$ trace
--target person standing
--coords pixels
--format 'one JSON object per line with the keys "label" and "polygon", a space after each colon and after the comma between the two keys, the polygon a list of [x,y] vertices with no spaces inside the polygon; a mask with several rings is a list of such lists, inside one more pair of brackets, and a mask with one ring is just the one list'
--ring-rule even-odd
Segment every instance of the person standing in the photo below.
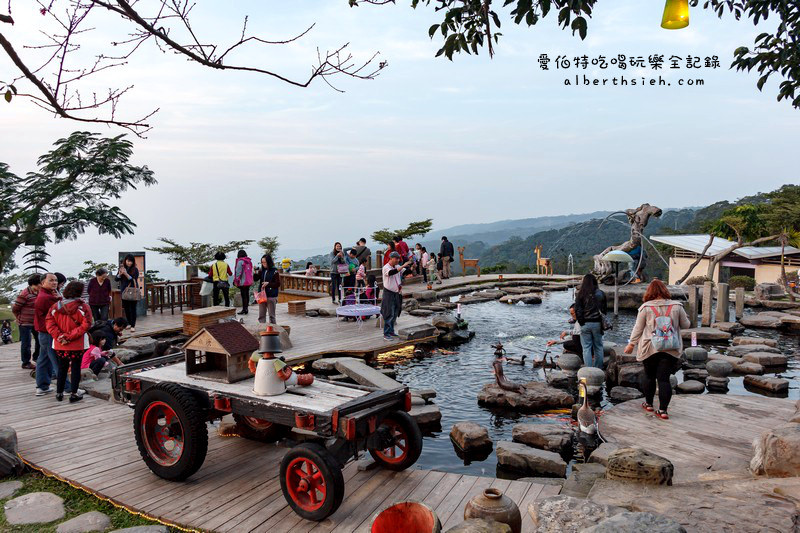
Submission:
{"label": "person standing", "polygon": [[366,245],[366,239],[362,237],[358,240],[356,245],[353,247],[356,251],[356,257],[360,265],[364,260],[368,266],[371,256],[371,251]]}
{"label": "person standing", "polygon": [[248,314],[250,294],[250,289],[253,283],[253,268],[252,261],[247,255],[246,250],[239,250],[237,254],[237,258],[234,269],[234,286],[237,286],[240,290],[242,302],[242,310],[237,314],[244,315]]}
{"label": "person standing", "polygon": [[586,367],[593,366],[602,369],[604,360],[603,337],[603,320],[607,312],[607,305],[605,294],[599,290],[596,278],[591,274],[586,274],[583,279],[577,291],[574,307],[576,318],[581,328],[580,334],[584,363]]}
{"label": "person standing", "polygon": [[391,253],[396,252],[396,247],[394,241],[390,241],[387,245],[387,248],[384,253],[383,261],[383,265],[384,265],[388,264]]}
{"label": "person standing", "polygon": [[[26,369],[31,369],[35,368],[35,361],[37,360],[40,350],[39,338],[34,329],[35,301],[40,288],[41,278],[40,274],[33,274],[27,280],[28,286],[19,293],[12,307],[12,312],[18,324],[19,332],[21,355],[21,368]],[[33,352],[31,352],[31,338],[33,338],[35,346]]]}
{"label": "person standing", "polygon": [[357,258],[357,253],[353,248],[347,251],[346,260],[349,272],[343,283],[344,289],[356,289],[356,275],[359,268],[359,264]]}
{"label": "person standing", "polygon": [[[119,285],[122,296],[122,305],[124,314],[130,328],[131,332],[135,332],[137,313],[138,301],[141,296],[139,293],[140,289],[139,282],[140,273],[135,264],[135,260],[133,254],[127,254],[124,258],[122,263],[115,278]],[[126,288],[134,289],[128,293],[135,293],[136,299],[126,297]]]}
{"label": "person standing", "polygon": [[81,377],[81,363],[83,354],[90,347],[87,333],[92,323],[91,310],[81,297],[85,285],[79,281],[72,281],[67,284],[63,292],[63,298],[54,304],[47,313],[45,323],[47,331],[53,340],[53,348],[57,356],[58,366],[56,400],[62,402],[68,374],[70,374],[70,404],[83,399],[78,393],[78,387]]}
{"label": "person standing", "polygon": [[[672,389],[669,379],[680,363],[682,346],[681,328],[689,328],[690,322],[681,302],[673,300],[666,285],[658,279],[654,279],[649,285],[643,297],[643,303],[638,310],[635,324],[628,344],[623,351],[627,354],[633,353],[634,347],[638,346],[636,360],[643,363],[646,377],[644,387],[645,401],[641,406],[646,410],[665,420],[669,418],[667,411],[672,395]],[[654,411],[653,404],[656,387],[658,383],[659,409]]]}
{"label": "person standing", "polygon": [[36,361],[36,396],[42,396],[52,391],[50,386],[52,377],[56,372],[58,367],[55,353],[53,349],[53,339],[46,329],[46,318],[49,311],[61,298],[57,291],[58,281],[54,273],[45,273],[42,278],[40,289],[36,297],[34,312],[34,328],[38,336],[40,349],[39,356]]}
{"label": "person standing", "polygon": [[340,242],[336,242],[331,253],[331,269],[330,273],[331,279],[331,291],[332,303],[336,303],[337,295],[341,302],[340,290],[342,282],[342,274],[348,275],[347,262]]}
{"label": "person standing", "polygon": [[381,312],[384,322],[384,340],[391,341],[398,336],[395,332],[396,319],[400,316],[402,307],[402,283],[403,271],[411,264],[410,260],[400,266],[401,257],[399,252],[395,251],[390,254],[388,263],[382,267],[383,295],[381,306]]}
{"label": "person standing", "polygon": [[88,300],[92,315],[94,321],[104,321],[108,320],[108,315],[111,298],[111,283],[108,278],[109,272],[104,268],[99,268],[96,272],[94,278],[90,279],[87,284]]}
{"label": "person standing", "polygon": [[451,275],[451,271],[450,264],[453,260],[454,254],[454,248],[452,243],[448,240],[446,236],[442,236],[440,250],[439,258],[442,262],[442,275],[443,279],[449,279]]}
{"label": "person standing", "polygon": [[405,262],[411,257],[409,257],[410,253],[409,246],[405,243],[400,235],[396,235],[392,238],[395,244],[395,249],[401,256],[401,260]]}
{"label": "person standing", "polygon": [[225,301],[225,307],[230,307],[230,296],[229,292],[230,286],[228,279],[232,272],[229,266],[225,261],[226,255],[220,251],[214,255],[215,260],[210,269],[208,275],[212,277],[213,285],[213,304],[216,306],[220,304],[220,291]]}
{"label": "person standing", "polygon": [[430,256],[425,247],[420,247],[420,269],[423,275],[424,281],[426,284],[428,281],[428,264],[430,260]]}
{"label": "person standing", "polygon": [[265,323],[267,314],[269,315],[269,324],[276,324],[276,307],[281,284],[280,273],[276,267],[272,258],[268,253],[261,257],[260,268],[258,269],[259,285],[259,291],[264,291],[267,300],[259,303],[259,310],[258,323]]}

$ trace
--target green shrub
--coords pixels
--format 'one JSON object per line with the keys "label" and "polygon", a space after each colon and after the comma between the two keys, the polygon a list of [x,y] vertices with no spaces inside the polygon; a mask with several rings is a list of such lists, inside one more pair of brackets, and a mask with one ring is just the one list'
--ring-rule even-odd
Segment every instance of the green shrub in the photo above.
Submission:
{"label": "green shrub", "polygon": [[754,289],[755,285],[755,280],[753,277],[744,275],[731,276],[728,282],[729,288],[734,289],[742,286],[745,290],[750,291]]}
{"label": "green shrub", "polygon": [[506,273],[508,269],[506,264],[501,263],[490,266],[481,268],[482,273],[488,274],[493,273]]}

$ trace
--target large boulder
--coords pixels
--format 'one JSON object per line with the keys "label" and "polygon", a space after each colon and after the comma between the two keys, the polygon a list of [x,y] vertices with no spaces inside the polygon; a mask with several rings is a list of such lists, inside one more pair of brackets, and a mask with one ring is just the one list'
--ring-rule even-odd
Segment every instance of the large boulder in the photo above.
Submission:
{"label": "large boulder", "polygon": [[754,352],[777,353],[781,353],[777,347],[774,347],[763,344],[748,344],[744,345],[738,345],[729,347],[726,351],[727,355],[735,357],[742,357],[748,353]]}
{"label": "large boulder", "polygon": [[119,357],[123,364],[127,364],[133,362],[139,358],[139,354],[137,351],[124,348],[114,348],[114,354]]}
{"label": "large boulder", "polygon": [[597,503],[590,500],[568,496],[555,496],[549,498],[539,499],[529,504],[528,510],[533,522],[537,526],[536,533],[579,533],[605,519],[612,516],[625,512],[625,508]]}
{"label": "large boulder", "polygon": [[683,356],[684,355],[685,360],[697,364],[704,364],[708,359],[708,351],[701,347],[689,347],[684,350]]}
{"label": "large boulder", "polygon": [[512,441],[522,443],[533,447],[561,453],[565,453],[571,448],[573,433],[571,429],[557,424],[543,424],[522,423],[520,424],[515,424],[512,429]]}
{"label": "large boulder", "polygon": [[424,302],[429,302],[433,301],[437,299],[437,293],[432,290],[424,290],[420,291],[412,292],[411,297],[421,303]]}
{"label": "large boulder", "polygon": [[556,453],[531,447],[521,443],[505,441],[501,441],[497,444],[496,453],[498,464],[509,469],[525,473],[549,475],[563,477],[566,473],[567,465],[560,455]]}
{"label": "large boulder", "polygon": [[785,291],[782,285],[777,283],[758,283],[754,289],[755,297],[760,300],[766,300],[779,299],[785,296]]}
{"label": "large boulder", "polygon": [[759,352],[752,352],[744,355],[742,359],[745,361],[759,364],[765,367],[781,367],[786,366],[788,359],[785,355],[773,353]]}
{"label": "large boulder", "polygon": [[758,475],[766,475],[772,477],[789,477],[800,476],[800,423],[788,423],[765,432],[753,442],[754,456],[750,465],[751,470]]}
{"label": "large boulder", "polygon": [[419,325],[398,329],[397,334],[401,340],[420,340],[435,337],[438,333],[437,328],[426,324],[419,324]]}
{"label": "large boulder", "polygon": [[586,384],[590,386],[601,386],[605,380],[605,374],[602,369],[594,367],[583,367],[578,370],[577,374],[578,380],[585,380]]}
{"label": "large boulder", "polygon": [[712,328],[718,329],[724,332],[732,334],[737,334],[742,332],[746,329],[740,323],[736,322],[716,322],[711,325]]}
{"label": "large boulder", "polygon": [[620,386],[616,386],[611,389],[610,394],[610,398],[612,402],[622,402],[643,397],[643,393],[639,390],[635,388],[629,387]]}
{"label": "large boulder", "polygon": [[62,498],[54,494],[47,492],[33,492],[18,497],[8,501],[4,504],[5,518],[9,525],[42,524],[61,519],[65,516],[65,510]]}
{"label": "large boulder", "polygon": [[432,326],[445,331],[451,331],[456,329],[457,323],[456,319],[449,315],[438,315],[433,317],[431,321]]}
{"label": "large boulder", "polygon": [[686,529],[682,525],[668,517],[648,512],[624,512],[603,520],[594,526],[585,529],[580,533],[686,533]]}
{"label": "large boulder", "polygon": [[155,352],[157,341],[151,337],[145,336],[141,337],[132,337],[124,341],[124,348],[130,350],[136,351],[141,356],[147,356],[151,355]]}
{"label": "large boulder", "polygon": [[677,391],[682,394],[700,394],[705,391],[705,386],[703,382],[696,380],[689,379],[682,382],[677,385]]}
{"label": "large boulder", "polygon": [[607,463],[606,479],[657,485],[671,485],[674,468],[671,462],[665,458],[649,452],[641,448],[622,448],[609,455]]}
{"label": "large boulder", "polygon": [[488,434],[488,430],[484,427],[476,423],[469,421],[455,423],[451,428],[450,437],[462,450],[467,451],[478,449],[483,449],[492,447],[493,443]]}
{"label": "large boulder", "polygon": [[524,390],[520,392],[506,391],[499,387],[495,382],[484,385],[478,396],[478,404],[493,407],[510,408],[525,412],[534,412],[548,409],[570,407],[575,399],[567,392],[550,386],[542,382],[533,381],[524,385]]}
{"label": "large boulder", "polygon": [[583,366],[583,361],[581,357],[576,354],[568,352],[564,352],[557,358],[556,363],[560,369],[569,372],[575,372]]}
{"label": "large boulder", "polygon": [[782,378],[764,376],[750,375],[744,377],[743,383],[747,387],[755,388],[774,393],[782,393],[788,391],[789,387],[789,380]]}
{"label": "large boulder", "polygon": [[465,343],[474,337],[475,333],[464,329],[456,329],[439,335],[438,340],[439,344],[452,345],[457,345]]}
{"label": "large boulder", "polygon": [[10,426],[0,426],[0,449],[6,450],[8,452],[15,455],[18,453],[18,443],[16,431]]}
{"label": "large boulder", "polygon": [[740,319],[741,324],[749,328],[779,328],[781,325],[781,319],[765,312],[745,316]]}
{"label": "large boulder", "polygon": [[0,478],[2,478],[14,475],[14,476],[21,475],[24,469],[24,465],[18,455],[10,453],[4,449],[0,448]]}
{"label": "large boulder", "polygon": [[646,380],[646,376],[643,363],[634,363],[632,364],[624,364],[619,367],[617,375],[617,385],[624,387],[628,387],[643,390]]}

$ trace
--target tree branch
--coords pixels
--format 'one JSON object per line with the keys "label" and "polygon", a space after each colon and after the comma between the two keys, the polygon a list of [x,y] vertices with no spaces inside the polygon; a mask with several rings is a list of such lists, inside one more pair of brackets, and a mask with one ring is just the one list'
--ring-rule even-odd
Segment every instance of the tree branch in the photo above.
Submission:
{"label": "tree branch", "polygon": [[676,283],[678,285],[682,284],[690,275],[694,269],[702,260],[704,258],[707,251],[713,243],[715,237],[713,233],[711,233],[708,242],[696,260],[692,263],[687,271]]}

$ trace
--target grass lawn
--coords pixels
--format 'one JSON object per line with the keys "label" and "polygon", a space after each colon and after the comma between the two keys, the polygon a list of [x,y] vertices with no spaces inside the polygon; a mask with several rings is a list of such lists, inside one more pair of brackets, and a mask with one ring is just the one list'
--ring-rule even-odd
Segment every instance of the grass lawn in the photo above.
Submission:
{"label": "grass lawn", "polygon": [[[158,523],[128,512],[109,503],[101,500],[81,490],[37,472],[30,472],[18,477],[7,478],[0,481],[20,481],[25,485],[13,497],[33,492],[48,492],[58,495],[63,499],[66,512],[65,518],[59,521],[48,524],[37,524],[14,526],[7,524],[2,506],[7,500],[0,500],[0,531],[10,533],[48,533],[55,532],[58,524],[84,513],[91,511],[98,511],[104,513],[111,519],[112,529],[118,529],[137,526],[150,525],[157,525]],[[174,528],[168,528],[172,531],[180,531]]]}
{"label": "grass lawn", "polygon": [[8,304],[2,304],[0,307],[0,323],[4,320],[8,319],[11,321],[12,337],[15,342],[19,342],[19,334],[17,325],[13,315],[11,311],[11,306]]}

